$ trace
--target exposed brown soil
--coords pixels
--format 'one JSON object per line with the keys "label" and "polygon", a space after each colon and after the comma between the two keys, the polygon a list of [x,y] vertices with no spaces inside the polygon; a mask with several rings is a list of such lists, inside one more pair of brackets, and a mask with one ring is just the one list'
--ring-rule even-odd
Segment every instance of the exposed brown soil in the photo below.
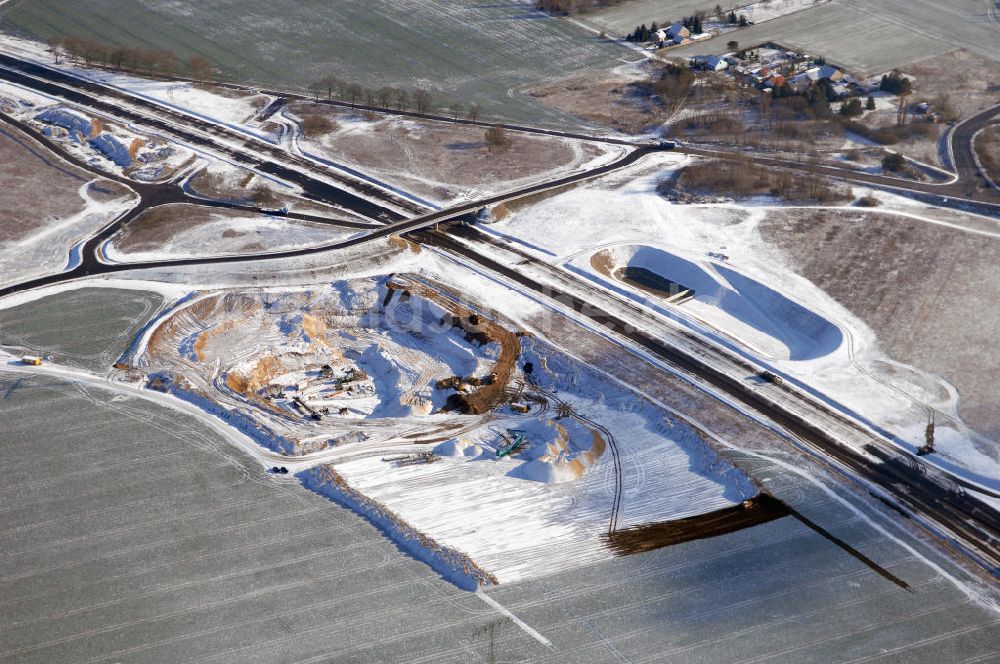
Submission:
{"label": "exposed brown soil", "polygon": [[[239,231],[230,228],[223,230],[224,222],[229,219],[244,218],[249,215],[244,212],[179,203],[155,207],[145,211],[122,228],[114,240],[115,247],[124,253],[133,253],[158,250],[170,242],[176,235],[205,225],[219,224],[218,238],[227,242],[221,242],[220,246],[231,252],[262,250],[267,249],[254,233]],[[321,229],[322,225],[296,220],[284,220],[291,226]]]}
{"label": "exposed brown soil", "polygon": [[220,210],[189,204],[169,204],[148,209],[124,226],[116,237],[114,243],[119,250],[129,253],[156,250],[172,239],[174,235],[188,229],[229,217],[242,216],[227,210]]}
{"label": "exposed brown soil", "polygon": [[966,422],[985,435],[1000,440],[1000,390],[995,379],[1000,372],[1000,354],[997,350],[997,331],[1000,327],[1000,309],[983,304],[1000,301],[1000,281],[996,278],[1000,255],[1000,240],[875,211],[790,210],[770,213],[758,228],[763,238],[785,250],[797,272],[820,287],[873,328],[889,357],[939,375],[957,387],[961,395],[960,412]]}
{"label": "exposed brown soil", "polygon": [[652,99],[643,91],[644,78],[640,76],[633,78],[611,77],[598,78],[592,74],[566,80],[530,90],[530,95],[548,105],[589,122],[629,133],[642,133],[655,124],[664,122],[672,111],[670,105]]}
{"label": "exposed brown soil", "polygon": [[236,372],[227,372],[227,385],[235,391],[249,397],[256,398],[257,392],[275,378],[285,372],[286,370],[280,359],[273,355],[262,356],[247,375],[243,375]]}
{"label": "exposed brown soil", "polygon": [[762,494],[731,507],[700,515],[665,522],[642,525],[612,532],[607,535],[608,546],[621,555],[640,553],[699,539],[714,537],[762,524],[788,515],[792,512],[784,503],[766,494]]}
{"label": "exposed brown soil", "polygon": [[590,259],[591,266],[601,274],[607,277],[612,278],[615,267],[608,252],[604,251],[600,251],[592,255]]}
{"label": "exposed brown soil", "polygon": [[581,158],[565,140],[545,137],[509,134],[512,144],[506,151],[488,151],[482,128],[427,121],[406,120],[375,114],[373,124],[363,129],[346,120],[350,114],[326,106],[303,102],[292,106],[299,116],[322,114],[340,127],[331,133],[305,133],[312,143],[310,148],[335,161],[346,163],[419,195],[447,199],[480,187],[492,190],[507,188],[503,183],[513,183],[598,156],[602,152],[592,145],[580,144]]}
{"label": "exposed brown soil", "polygon": [[[7,124],[0,122],[0,223],[3,241],[15,241],[28,236],[44,227],[52,220],[66,218],[81,211],[85,203],[78,192],[81,186],[96,177],[60,159],[37,144],[31,138]],[[99,184],[103,191],[94,191],[95,197],[116,198],[127,193],[122,187],[110,181],[101,180]]]}
{"label": "exposed brown soil", "polygon": [[390,281],[388,285],[389,293],[384,304],[388,304],[393,294],[399,292],[401,297],[408,297],[414,292],[427,299],[433,301],[450,312],[452,326],[464,332],[467,340],[482,345],[496,341],[500,346],[500,353],[491,370],[497,377],[492,383],[480,385],[470,393],[457,392],[449,397],[446,409],[471,414],[484,414],[507,401],[507,387],[521,351],[520,340],[517,334],[506,329],[497,321],[485,318],[458,305],[453,301],[432,290],[416,284],[404,288]]}

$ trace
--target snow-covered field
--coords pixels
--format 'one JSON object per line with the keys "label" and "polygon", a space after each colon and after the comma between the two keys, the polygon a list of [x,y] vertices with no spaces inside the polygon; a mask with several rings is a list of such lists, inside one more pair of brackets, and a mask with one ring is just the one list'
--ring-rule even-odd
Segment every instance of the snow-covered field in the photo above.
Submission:
{"label": "snow-covered field", "polygon": [[18,3],[5,11],[4,23],[41,40],[52,34],[80,34],[82,30],[91,39],[203,54],[226,79],[275,88],[305,91],[309,84],[330,74],[373,90],[385,86],[430,89],[440,107],[454,102],[481,104],[484,117],[500,117],[528,122],[565,124],[573,119],[546,107],[517,91],[556,77],[604,68],[626,55],[618,46],[597,40],[577,26],[548,17],[520,3],[483,3],[472,0],[343,0],[333,3],[322,0],[275,3],[263,0],[250,0],[225,6],[218,3],[143,3],[97,0],[79,0],[70,11],[58,0],[37,0],[30,3]]}
{"label": "snow-covered field", "polygon": [[[656,21],[660,27],[701,12],[714,15],[715,3],[710,0],[684,0],[665,3],[661,0],[631,0],[611,7],[581,16],[580,21],[617,37],[623,36],[642,24],[650,25]],[[759,23],[816,6],[831,0],[760,0],[756,2],[742,3],[738,6],[722,3],[726,12],[733,10],[738,15],[743,14],[750,22]],[[713,15],[706,23],[706,28],[715,27]]]}
{"label": "snow-covered field", "polygon": [[[283,454],[283,463],[301,471],[329,462],[350,487],[439,545],[467,557],[502,583],[545,575],[615,556],[604,540],[612,519],[619,528],[701,514],[738,503],[756,494],[755,484],[712,450],[691,428],[628,389],[538,339],[523,338],[509,379],[500,367],[507,351],[503,341],[479,342],[443,321],[452,305],[428,299],[422,279],[376,277],[337,282],[308,289],[198,290],[179,298],[145,326],[127,354],[124,375],[145,374],[145,392],[153,398],[173,400],[227,425],[260,446],[255,454],[269,467]],[[449,376],[488,376],[492,370],[529,410],[522,414],[507,406],[480,414],[449,411],[451,391],[435,385]],[[492,301],[522,315],[537,309],[512,293]],[[422,261],[429,270],[457,273],[430,255]],[[522,431],[525,441],[508,456],[496,455]],[[310,474],[309,485],[325,493],[322,483]],[[472,276],[477,292],[489,285]],[[400,254],[399,268],[414,258]]]}

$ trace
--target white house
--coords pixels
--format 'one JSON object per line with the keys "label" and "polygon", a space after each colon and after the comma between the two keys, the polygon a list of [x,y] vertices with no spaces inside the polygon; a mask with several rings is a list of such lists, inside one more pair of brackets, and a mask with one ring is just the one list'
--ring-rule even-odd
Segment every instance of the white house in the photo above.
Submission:
{"label": "white house", "polygon": [[689,65],[695,69],[702,69],[712,71],[721,71],[727,69],[729,65],[723,56],[711,55],[706,56],[695,56],[689,59]]}

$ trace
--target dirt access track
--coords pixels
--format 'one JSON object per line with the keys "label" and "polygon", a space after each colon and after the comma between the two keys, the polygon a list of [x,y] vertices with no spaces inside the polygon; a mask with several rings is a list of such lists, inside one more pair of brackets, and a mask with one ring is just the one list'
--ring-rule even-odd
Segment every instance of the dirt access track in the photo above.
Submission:
{"label": "dirt access track", "polygon": [[495,322],[465,308],[432,289],[418,284],[401,286],[391,281],[387,284],[390,291],[383,306],[388,306],[394,297],[409,298],[415,293],[439,305],[451,314],[450,325],[465,332],[466,340],[482,345],[496,341],[500,347],[500,353],[491,370],[497,375],[492,382],[480,385],[470,392],[457,392],[449,398],[448,409],[470,414],[483,414],[504,403],[507,397],[507,387],[521,352],[519,336]]}

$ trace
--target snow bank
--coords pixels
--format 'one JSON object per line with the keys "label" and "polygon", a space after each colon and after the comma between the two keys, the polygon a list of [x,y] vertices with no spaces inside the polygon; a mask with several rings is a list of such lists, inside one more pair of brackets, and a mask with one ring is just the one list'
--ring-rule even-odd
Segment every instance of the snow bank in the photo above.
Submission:
{"label": "snow bank", "polygon": [[387,535],[403,551],[426,563],[448,580],[464,590],[475,591],[480,587],[498,584],[494,576],[483,570],[467,556],[459,551],[440,544],[414,528],[386,507],[351,487],[331,466],[321,466],[298,475],[304,486],[327,497],[359,514]]}
{"label": "snow bank", "polygon": [[[641,268],[694,291],[694,300],[684,305],[684,310],[689,310],[713,326],[737,338],[746,338],[757,348],[773,348],[772,339],[785,347],[779,358],[794,361],[812,360],[836,352],[844,341],[844,336],[836,325],[771,288],[717,261],[693,261],[660,247],[645,245],[621,245],[596,253],[589,261],[584,257],[578,258],[573,264],[588,274],[600,272],[623,283],[619,270],[626,268]],[[593,266],[607,264],[610,268],[606,273]],[[636,288],[630,285],[626,294],[634,295]]]}

